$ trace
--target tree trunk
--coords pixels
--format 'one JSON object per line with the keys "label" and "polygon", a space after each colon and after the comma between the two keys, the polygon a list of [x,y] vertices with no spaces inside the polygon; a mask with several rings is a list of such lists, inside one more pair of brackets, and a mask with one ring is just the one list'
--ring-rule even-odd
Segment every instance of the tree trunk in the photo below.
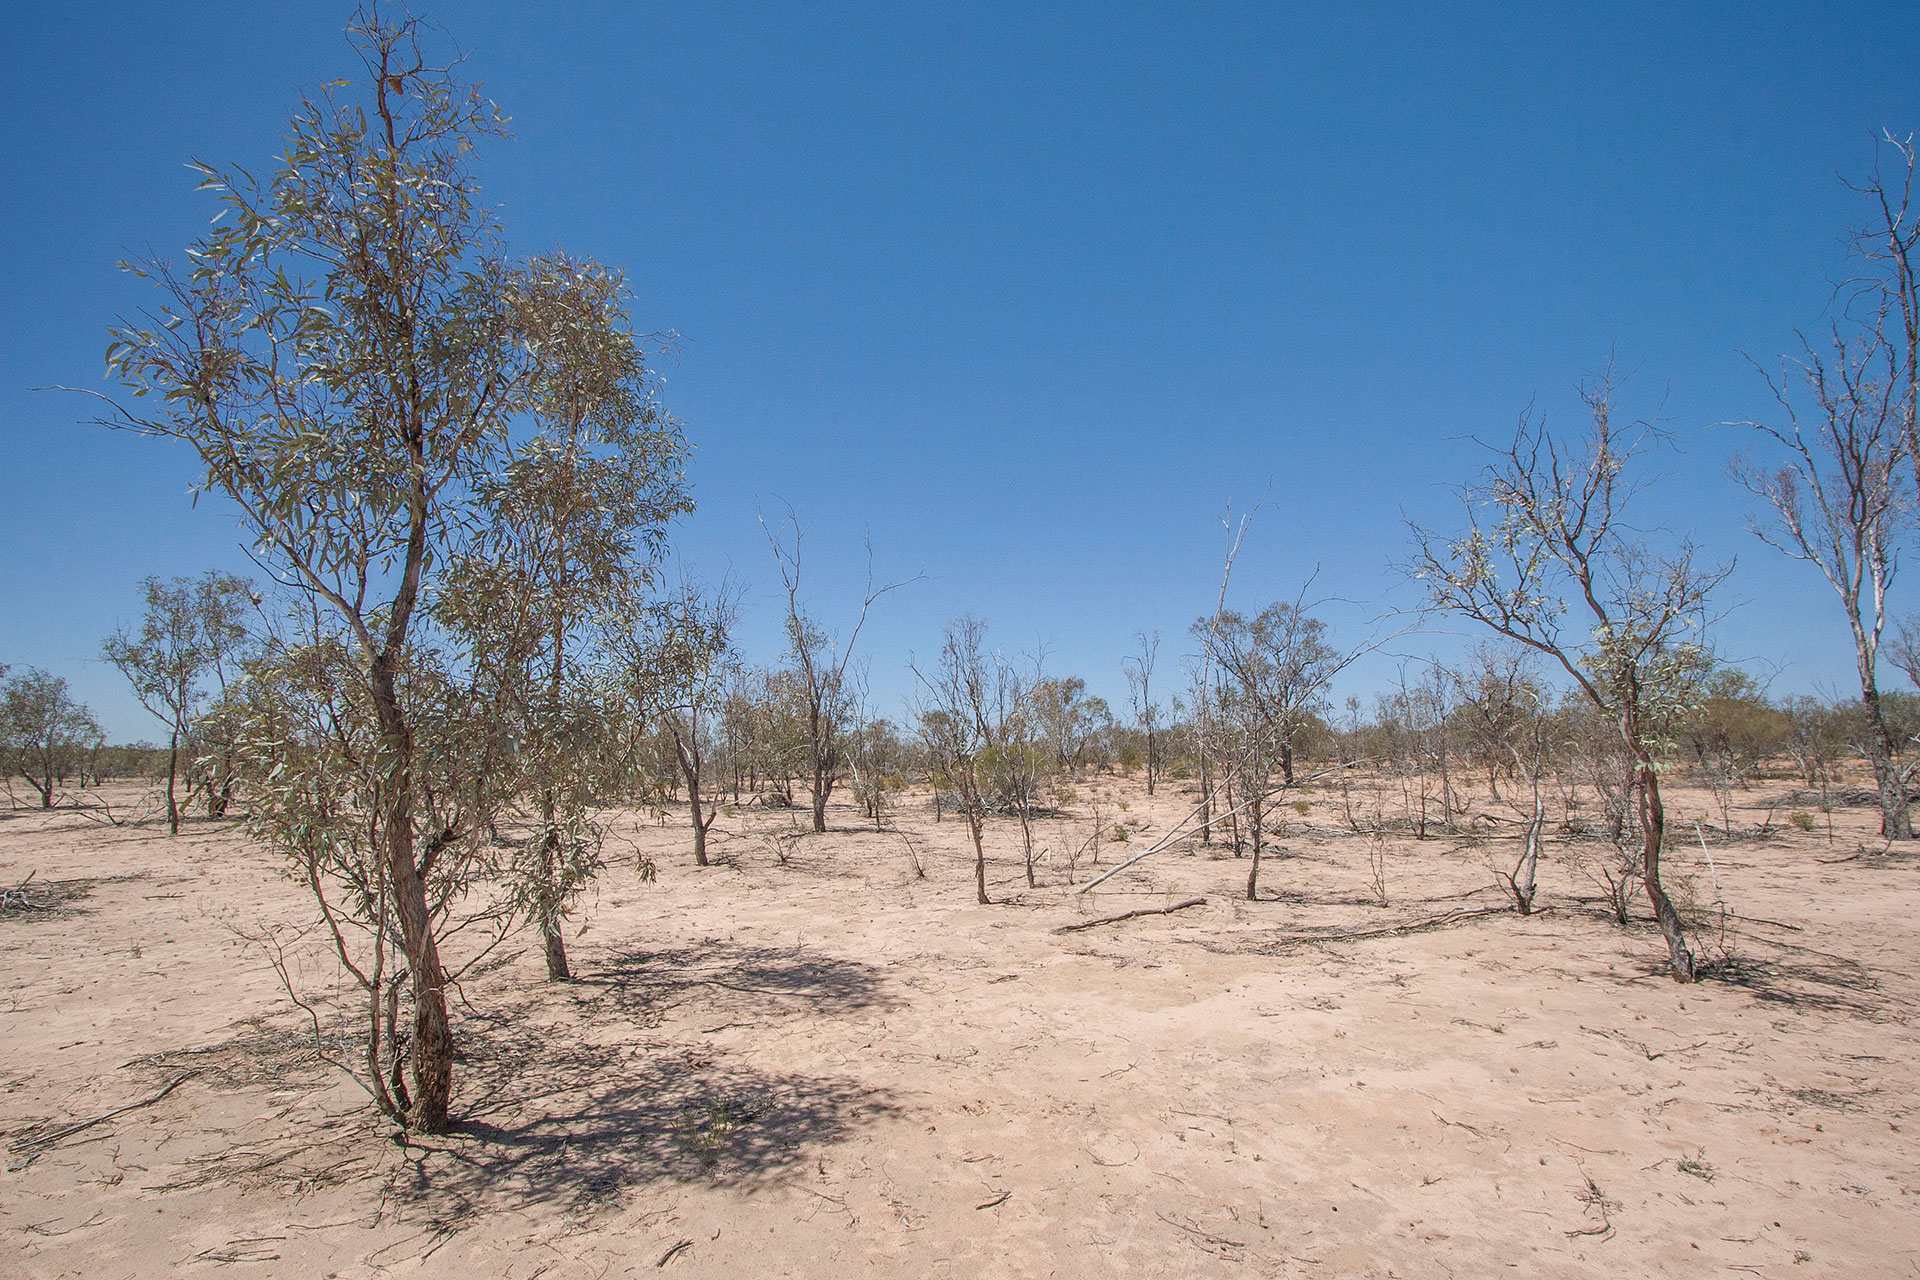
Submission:
{"label": "tree trunk", "polygon": [[415,857],[411,729],[397,696],[397,655],[391,648],[373,660],[370,685],[381,727],[383,771],[388,794],[385,809],[385,855],[408,967],[414,1011],[411,1052],[413,1082],[405,1124],[421,1132],[441,1132],[447,1127],[453,1069],[453,1044],[445,992],[445,977],[435,939],[424,879]]}
{"label": "tree trunk", "polygon": [[675,755],[687,787],[688,803],[694,837],[694,850],[697,867],[709,866],[706,843],[706,836],[718,810],[704,815],[700,784],[703,772],[703,754],[697,739],[697,719],[693,730],[683,734],[677,720],[670,718],[669,725],[675,748]]}
{"label": "tree trunk", "polygon": [[1869,719],[1868,754],[1874,770],[1882,815],[1882,835],[1889,840],[1907,840],[1915,838],[1899,769],[1895,760],[1891,735],[1886,727],[1877,689],[1871,681],[1863,679],[1862,701]]}
{"label": "tree trunk", "polygon": [[982,833],[983,820],[978,812],[977,806],[970,804],[967,808],[966,816],[974,849],[976,854],[975,871],[977,902],[981,905],[990,905],[991,901],[988,895],[986,883],[986,865]]}
{"label": "tree trunk", "polygon": [[1639,815],[1643,832],[1642,867],[1645,887],[1657,921],[1669,948],[1669,975],[1677,982],[1693,982],[1697,976],[1695,960],[1686,942],[1684,925],[1665,890],[1660,878],[1660,863],[1665,827],[1665,814],[1657,775],[1652,760],[1642,757],[1639,769]]}
{"label": "tree trunk", "polygon": [[170,836],[177,836],[179,832],[179,807],[176,796],[176,788],[179,732],[177,726],[170,735],[169,754],[169,769],[166,794],[168,825]]}
{"label": "tree trunk", "polygon": [[1022,830],[1026,880],[1029,888],[1037,888],[1037,883],[1034,866],[1034,848],[1030,814],[1027,806],[1023,801],[1020,812]]}
{"label": "tree trunk", "polygon": [[539,921],[549,981],[568,981],[571,976],[554,889],[557,877],[556,856],[558,849],[558,834],[551,828],[557,811],[553,793],[549,790],[543,793],[542,807],[548,830],[542,842],[542,860],[540,866],[539,907]]}
{"label": "tree trunk", "polygon": [[549,981],[570,981],[571,973],[563,936],[557,920],[549,920],[542,923],[542,936]]}
{"label": "tree trunk", "polygon": [[1251,829],[1251,862],[1245,895],[1248,901],[1257,901],[1257,882],[1260,868],[1264,837],[1262,805],[1257,797],[1249,803],[1248,813]]}
{"label": "tree trunk", "polygon": [[1199,769],[1202,798],[1200,810],[1200,827],[1203,845],[1212,845],[1212,776],[1203,738],[1199,755]]}
{"label": "tree trunk", "polygon": [[832,785],[832,770],[816,764],[813,772],[812,787],[812,816],[813,830],[817,833],[826,833],[826,809]]}

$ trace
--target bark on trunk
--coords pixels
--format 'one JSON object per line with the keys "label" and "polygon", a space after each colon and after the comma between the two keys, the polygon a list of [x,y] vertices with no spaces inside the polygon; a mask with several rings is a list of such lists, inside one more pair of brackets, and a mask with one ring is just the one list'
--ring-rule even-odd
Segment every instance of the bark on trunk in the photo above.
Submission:
{"label": "bark on trunk", "polygon": [[822,768],[816,765],[812,781],[812,816],[813,830],[817,833],[825,833],[827,829],[825,817],[828,799],[832,786],[831,770]]}
{"label": "bark on trunk", "polygon": [[557,921],[550,920],[542,924],[542,936],[549,981],[569,981],[571,977],[570,967],[561,930]]}
{"label": "bark on trunk", "polygon": [[1248,901],[1257,901],[1257,884],[1261,861],[1264,836],[1262,806],[1257,798],[1249,805],[1248,812],[1251,829],[1251,862],[1245,895]]}
{"label": "bark on trunk", "polygon": [[1692,982],[1696,976],[1695,960],[1686,942],[1684,926],[1660,879],[1660,864],[1665,824],[1664,808],[1657,775],[1651,760],[1643,757],[1640,763],[1639,780],[1639,815],[1643,832],[1642,868],[1645,887],[1657,921],[1668,945],[1670,976],[1677,982]]}
{"label": "bark on trunk", "polygon": [[1882,815],[1882,835],[1889,840],[1906,840],[1914,838],[1910,814],[1899,769],[1895,760],[1891,734],[1886,727],[1877,688],[1863,680],[1862,702],[1869,718],[1868,753],[1874,770]]}
{"label": "bark on trunk", "polygon": [[976,853],[975,866],[975,874],[977,902],[981,905],[990,905],[986,884],[986,865],[983,841],[982,820],[977,811],[977,807],[970,805],[967,812],[967,820],[972,841]]}
{"label": "bark on trunk", "polygon": [[397,696],[397,659],[391,649],[375,659],[371,674],[372,691],[382,731],[382,750],[386,788],[385,855],[408,967],[413,1007],[411,1058],[413,1084],[405,1123],[421,1132],[441,1132],[447,1126],[453,1069],[453,1042],[445,994],[445,978],[434,935],[425,882],[415,858],[411,730]]}
{"label": "bark on trunk", "polygon": [[169,834],[176,837],[179,831],[179,808],[176,793],[179,733],[177,728],[170,734],[169,755],[169,768],[166,795]]}

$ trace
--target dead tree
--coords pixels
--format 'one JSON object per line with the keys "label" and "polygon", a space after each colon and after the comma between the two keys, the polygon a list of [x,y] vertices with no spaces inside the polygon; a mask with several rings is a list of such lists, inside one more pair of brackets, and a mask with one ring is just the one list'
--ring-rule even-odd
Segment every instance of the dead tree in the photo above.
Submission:
{"label": "dead tree", "polygon": [[872,549],[869,543],[866,583],[857,616],[843,643],[839,643],[807,613],[801,601],[802,545],[805,531],[791,509],[778,531],[761,522],[778,566],[786,598],[785,630],[790,668],[803,713],[808,757],[807,771],[811,788],[813,831],[825,833],[827,801],[837,780],[850,708],[847,675],[857,642],[872,607],[881,597],[918,579],[907,579],[875,586],[872,571]]}

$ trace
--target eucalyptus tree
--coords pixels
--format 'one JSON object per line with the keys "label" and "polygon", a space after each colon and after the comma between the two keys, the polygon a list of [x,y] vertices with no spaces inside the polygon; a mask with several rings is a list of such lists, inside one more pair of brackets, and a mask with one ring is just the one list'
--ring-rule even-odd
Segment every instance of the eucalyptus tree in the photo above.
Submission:
{"label": "eucalyptus tree", "polygon": [[973,847],[977,903],[987,906],[991,901],[987,888],[984,831],[986,814],[993,801],[996,771],[1005,767],[1004,755],[1016,739],[1031,691],[1011,664],[986,646],[986,623],[969,616],[954,620],[946,630],[938,658],[929,671],[912,667],[919,685],[918,727],[935,787],[949,789],[957,799]]}
{"label": "eucalyptus tree", "polygon": [[622,677],[641,719],[660,727],[671,741],[674,758],[686,789],[696,865],[708,866],[707,837],[718,811],[719,785],[709,773],[717,722],[725,708],[739,663],[732,640],[739,612],[737,589],[726,582],[707,590],[685,579],[641,612],[638,626],[618,637]]}
{"label": "eucalyptus tree", "polygon": [[475,486],[489,520],[456,554],[435,613],[493,680],[502,714],[519,717],[517,762],[537,826],[515,876],[523,907],[541,930],[550,979],[570,977],[561,925],[573,898],[596,871],[600,837],[590,811],[615,791],[605,687],[612,675],[593,664],[650,586],[669,522],[692,508],[683,479],[686,447],[680,427],[658,404],[658,388],[627,320],[631,294],[620,275],[589,261],[558,255],[525,263],[504,282],[513,332],[533,361],[524,372],[517,403],[528,433],[504,468]]}
{"label": "eucalyptus tree", "polygon": [[1845,615],[1853,645],[1861,711],[1866,723],[1864,747],[1875,774],[1884,836],[1910,840],[1914,834],[1897,747],[1882,710],[1878,668],[1888,616],[1887,596],[1897,574],[1900,543],[1910,527],[1914,491],[1907,474],[1905,354],[1886,337],[1884,312],[1848,333],[1836,325],[1826,355],[1807,342],[1794,379],[1804,384],[1805,414],[1788,377],[1766,379],[1783,415],[1777,424],[1748,423],[1770,446],[1776,461],[1767,464],[1748,455],[1735,463],[1734,475],[1769,507],[1767,521],[1753,524],[1755,534],[1787,557],[1814,565],[1826,580]]}
{"label": "eucalyptus tree", "polygon": [[[552,262],[517,267],[502,255],[496,222],[476,201],[475,148],[506,131],[498,109],[424,48],[422,25],[362,8],[347,31],[364,73],[307,96],[292,120],[282,160],[268,175],[194,164],[222,211],[180,272],[157,260],[131,268],[159,288],[156,310],[116,326],[108,364],[135,397],[108,424],[187,442],[205,467],[199,488],[231,503],[253,535],[256,556],[308,603],[298,642],[275,648],[274,663],[314,675],[313,697],[281,708],[267,695],[248,730],[255,764],[288,767],[248,778],[257,830],[298,865],[335,868],[326,848],[356,848],[379,864],[351,881],[346,900],[360,927],[394,931],[404,954],[408,1016],[399,1048],[412,1084],[380,1094],[381,1106],[418,1130],[446,1126],[455,1059],[438,915],[429,891],[454,869],[481,867],[480,849],[509,796],[492,781],[518,782],[502,717],[513,702],[504,648],[475,663],[456,617],[434,618],[459,567],[496,531],[495,512],[513,493],[513,423],[525,412],[542,424],[535,438],[552,450],[565,376],[541,372],[574,360],[560,310],[541,321],[537,298],[583,291],[578,315],[587,329],[606,320],[607,278]],[[291,778],[329,761],[344,772],[316,789],[337,802],[317,808]],[[320,749],[319,728],[334,721],[356,727],[352,761]],[[323,715],[275,750],[260,721]],[[582,373],[617,384],[630,369]],[[402,1080],[400,1056],[384,1078]]]}
{"label": "eucalyptus tree", "polygon": [[1665,552],[1650,548],[1630,523],[1633,500],[1644,487],[1633,471],[1658,434],[1646,423],[1623,427],[1615,421],[1611,377],[1581,387],[1591,426],[1577,444],[1562,443],[1531,413],[1522,416],[1510,445],[1496,447],[1481,480],[1464,486],[1465,530],[1447,538],[1413,526],[1415,549],[1409,572],[1426,586],[1430,607],[1465,617],[1541,655],[1567,675],[1582,697],[1611,721],[1629,760],[1641,840],[1638,870],[1668,948],[1671,977],[1692,982],[1697,973],[1684,925],[1661,881],[1661,861],[1666,829],[1659,757],[1694,698],[1710,662],[1704,639],[1708,599],[1727,571],[1700,567],[1685,540]]}
{"label": "eucalyptus tree", "polygon": [[1238,804],[1246,809],[1252,856],[1246,892],[1248,900],[1256,899],[1264,836],[1264,818],[1276,770],[1285,787],[1295,783],[1295,751],[1301,736],[1317,713],[1326,708],[1328,684],[1366,650],[1341,651],[1327,642],[1327,624],[1310,614],[1304,597],[1291,602],[1274,602],[1252,617],[1223,608],[1191,625],[1191,634],[1203,647],[1208,668],[1214,673],[1213,704],[1222,723]]}
{"label": "eucalyptus tree", "polygon": [[1538,870],[1546,820],[1545,778],[1552,766],[1552,692],[1538,673],[1537,655],[1525,647],[1510,644],[1475,646],[1459,668],[1444,673],[1453,690],[1452,704],[1467,750],[1486,768],[1494,802],[1501,803],[1496,780],[1501,770],[1509,771],[1515,786],[1506,801],[1518,814],[1523,825],[1521,852],[1510,869],[1496,864],[1494,870],[1521,915],[1532,914],[1538,891]]}
{"label": "eucalyptus tree", "polygon": [[1145,756],[1147,795],[1154,795],[1160,762],[1158,732],[1161,707],[1154,697],[1152,685],[1161,637],[1159,631],[1150,634],[1143,632],[1135,633],[1137,652],[1122,659],[1122,667],[1127,680],[1134,718],[1145,738]]}
{"label": "eucalyptus tree", "polygon": [[1026,693],[1039,737],[1052,753],[1055,768],[1066,771],[1082,768],[1102,734],[1112,726],[1112,711],[1105,699],[1089,693],[1085,680],[1077,676],[1036,678]]}
{"label": "eucalyptus tree", "polygon": [[[402,916],[385,820],[394,780],[385,724],[374,701],[365,695],[366,663],[349,633],[309,602],[263,636],[231,701],[235,759],[247,786],[249,828],[263,843],[284,853],[293,875],[311,891],[326,938],[362,1001],[359,1011],[339,1010],[336,1030],[323,1024],[329,1010],[300,991],[283,943],[269,930],[260,935],[290,997],[309,1015],[321,1055],[351,1075],[386,1115],[417,1127],[423,1084],[419,1015],[422,1003],[412,971],[413,942]],[[485,834],[509,808],[517,781],[512,743],[495,712],[501,701],[496,681],[468,674],[440,647],[417,640],[405,649],[398,677],[409,722],[421,744],[405,779],[420,835],[413,864],[425,927],[443,983],[452,984],[505,935],[514,915],[512,898],[488,891],[494,851]],[[461,959],[441,962],[440,941],[459,934],[488,939]],[[353,1033],[354,1052],[340,1054],[341,1031]]]}
{"label": "eucalyptus tree", "polygon": [[32,788],[42,809],[51,809],[62,780],[77,770],[88,752],[103,743],[104,734],[89,708],[75,700],[65,679],[31,667],[0,684],[0,752],[4,752],[4,773],[22,778]]}
{"label": "eucalyptus tree", "polygon": [[238,663],[248,639],[247,613],[258,602],[251,581],[219,571],[209,571],[196,580],[149,577],[141,583],[147,606],[137,633],[120,628],[102,644],[102,655],[124,674],[141,706],[168,727],[166,799],[169,834],[178,835],[180,814],[177,786],[182,748],[186,747],[190,763],[195,757],[196,725],[238,674]]}
{"label": "eucalyptus tree", "polygon": [[842,642],[826,630],[807,610],[801,599],[802,548],[805,531],[792,510],[777,531],[762,524],[777,564],[785,594],[784,625],[792,690],[798,696],[806,737],[806,770],[811,791],[812,827],[817,834],[826,832],[826,809],[843,757],[845,737],[851,725],[852,700],[848,677],[858,639],[874,604],[882,597],[918,579],[900,580],[876,586],[872,571],[872,552],[869,544],[866,583],[854,623]]}

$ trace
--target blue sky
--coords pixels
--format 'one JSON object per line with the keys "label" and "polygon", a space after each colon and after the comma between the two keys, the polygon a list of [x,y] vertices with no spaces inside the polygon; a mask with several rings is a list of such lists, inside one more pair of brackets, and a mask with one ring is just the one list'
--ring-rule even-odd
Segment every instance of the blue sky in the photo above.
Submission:
{"label": "blue sky", "polygon": [[[1137,629],[1166,631],[1166,667],[1218,586],[1221,510],[1267,496],[1234,582],[1242,607],[1291,596],[1314,565],[1340,637],[1413,597],[1388,566],[1407,549],[1403,516],[1445,524],[1454,484],[1479,465],[1465,433],[1502,434],[1529,402],[1574,426],[1574,382],[1616,353],[1630,410],[1664,415],[1677,440],[1648,517],[1738,562],[1720,649],[1777,669],[1777,690],[1845,689],[1851,657],[1837,611],[1812,569],[1787,564],[1741,529],[1751,503],[1723,474],[1743,435],[1716,424],[1765,414],[1764,389],[1742,353],[1771,361],[1826,317],[1844,229],[1864,212],[1840,179],[1868,172],[1877,131],[1920,129],[1920,29],[1912,4],[911,6],[442,3],[417,10],[455,35],[516,133],[484,154],[480,176],[517,252],[564,248],[628,270],[639,328],[680,334],[665,397],[694,440],[697,511],[675,538],[690,568],[749,581],[748,647],[769,658],[777,640],[775,574],[754,514],[790,501],[810,526],[808,595],[829,627],[850,621],[870,532],[882,576],[928,576],[880,605],[867,635],[876,691],[893,700],[951,616],[977,613],[1008,648],[1047,647],[1050,666],[1122,701],[1119,660]],[[211,215],[183,161],[267,165],[300,92],[354,68],[341,36],[347,5],[10,5],[0,21],[8,178],[0,206],[0,661],[65,674],[120,738],[155,732],[97,656],[101,636],[137,616],[139,578],[246,566],[231,515],[185,497],[194,472],[179,450],[90,427],[80,399],[28,389],[54,383],[100,388],[107,324],[147,300],[116,259],[179,253]],[[1382,655],[1349,682],[1363,694],[1392,675]],[[1416,637],[1399,654],[1451,645]]]}

